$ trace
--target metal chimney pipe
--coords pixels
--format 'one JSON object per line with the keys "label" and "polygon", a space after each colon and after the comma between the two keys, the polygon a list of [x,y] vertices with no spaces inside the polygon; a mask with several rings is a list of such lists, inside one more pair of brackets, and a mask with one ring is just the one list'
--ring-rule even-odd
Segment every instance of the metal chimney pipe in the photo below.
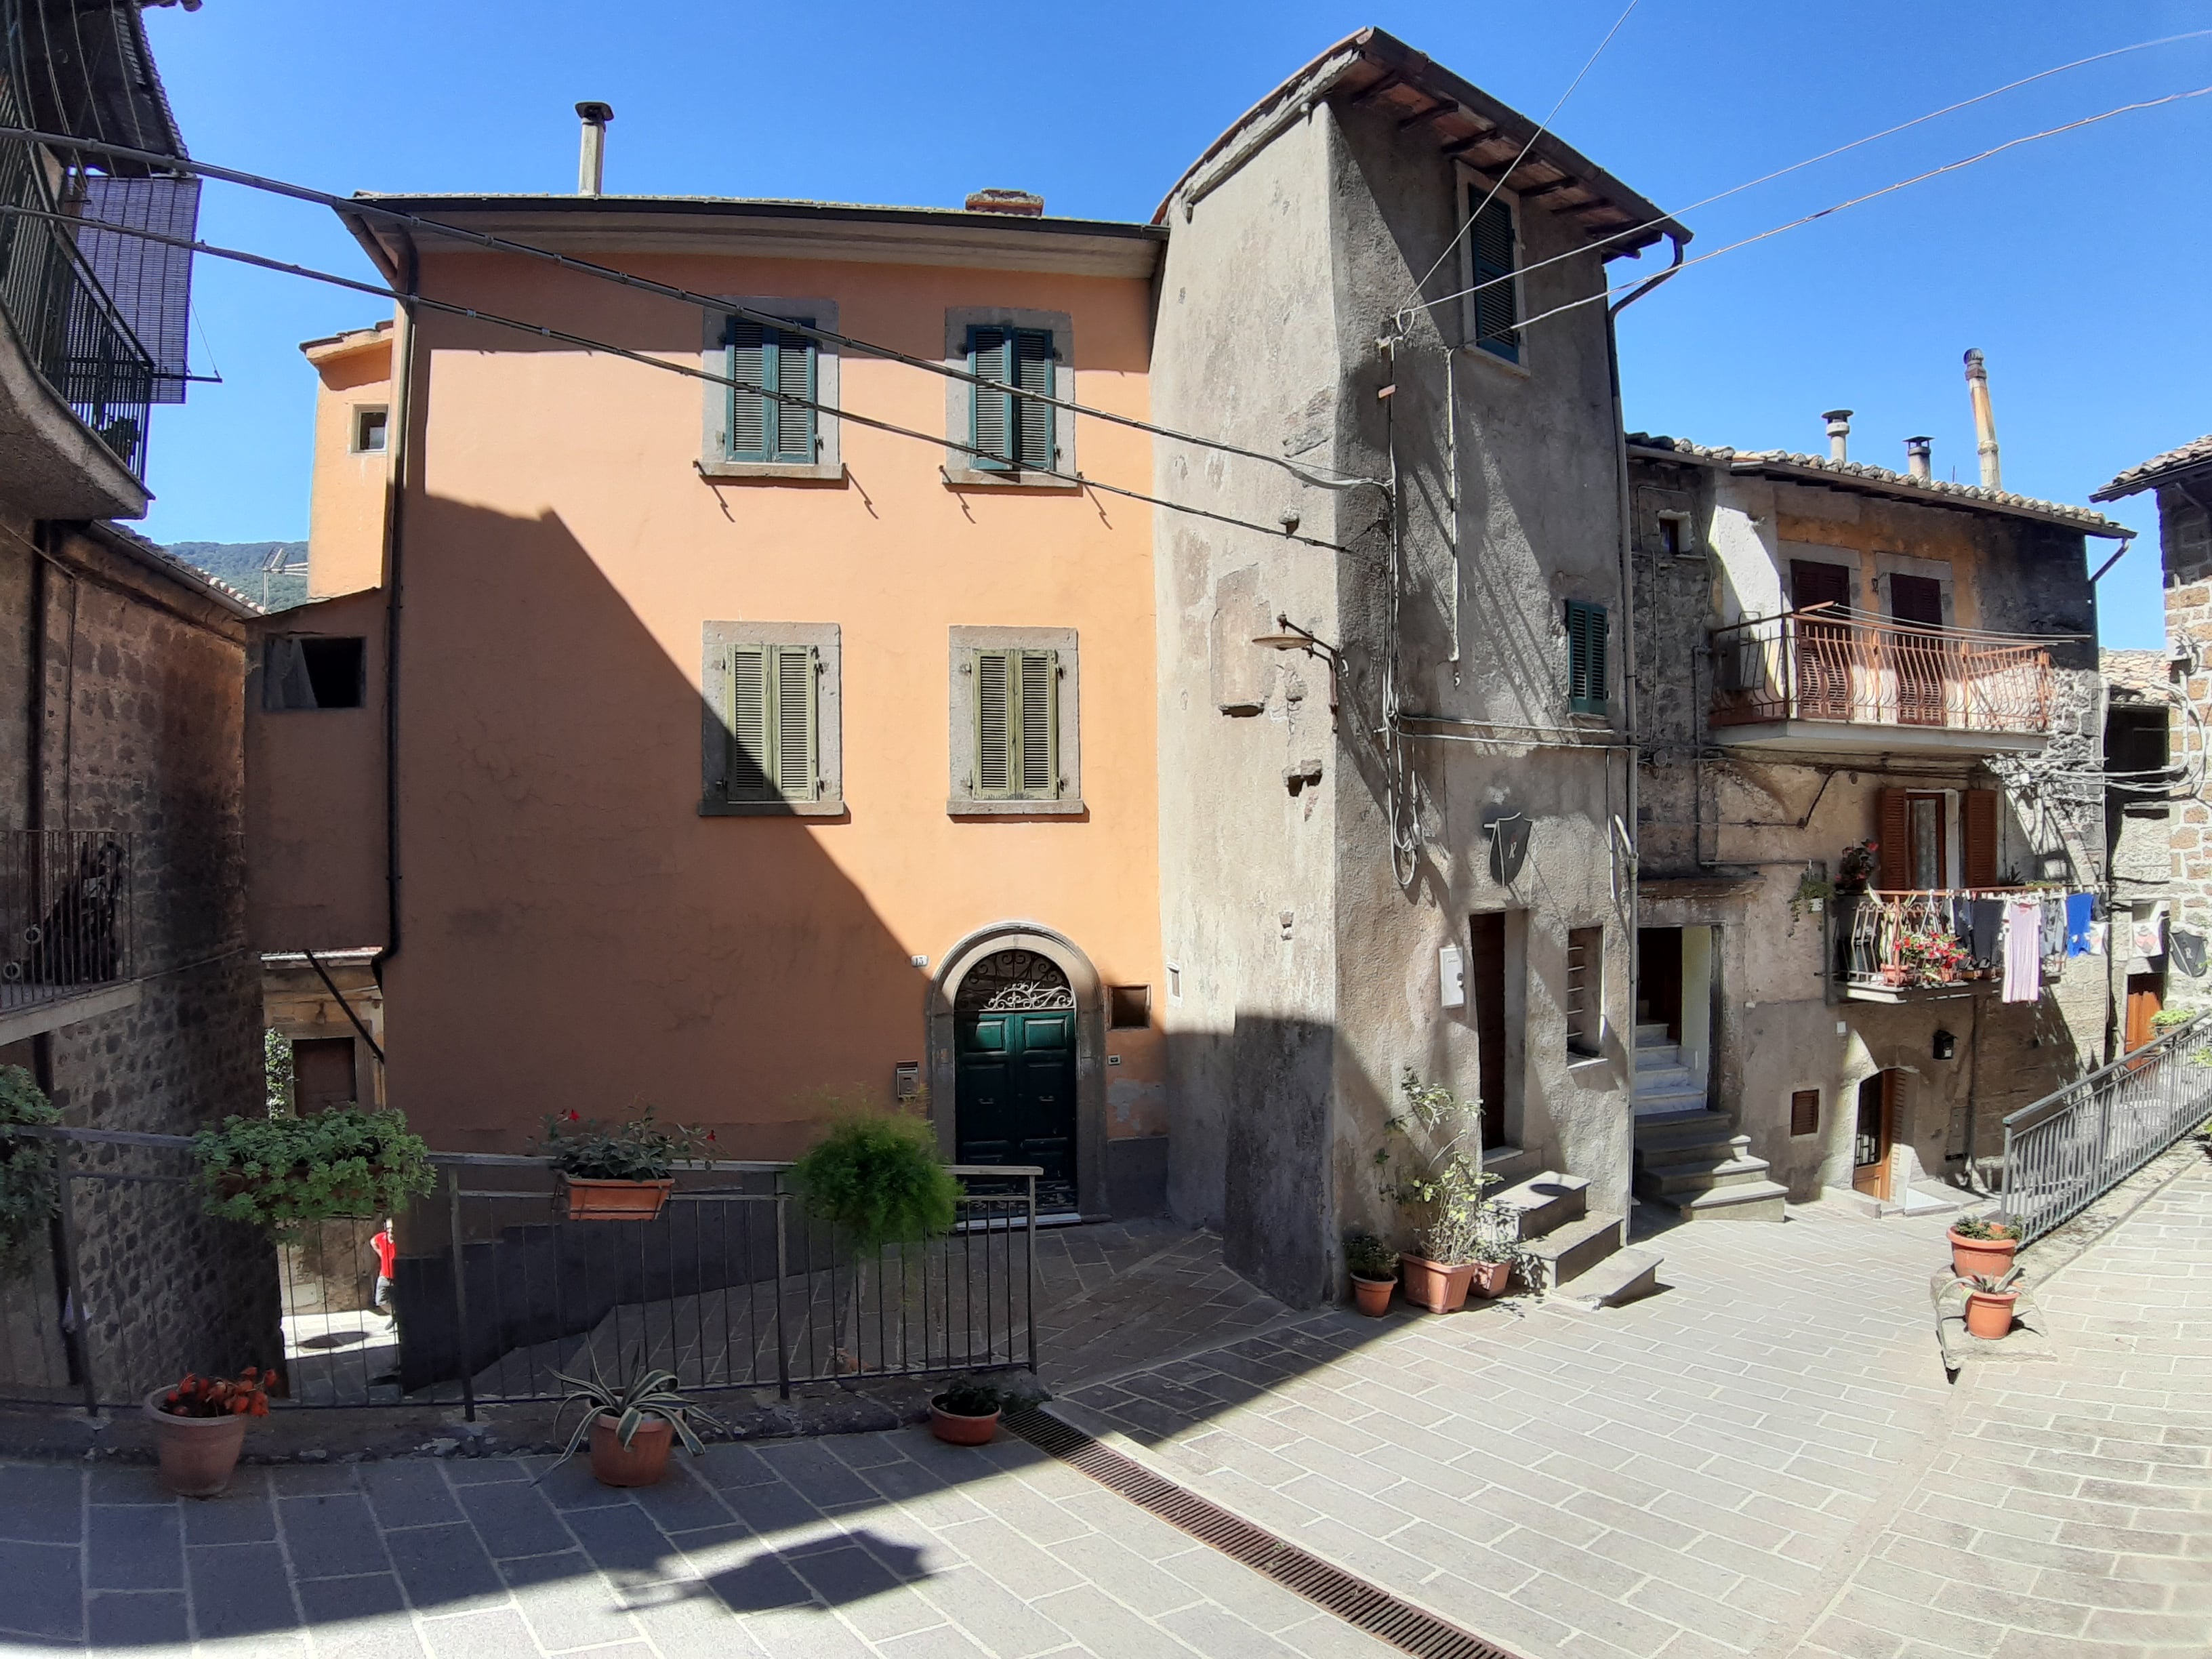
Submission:
{"label": "metal chimney pipe", "polygon": [[1909,475],[1916,479],[1928,480],[1932,478],[1931,450],[1932,439],[1926,435],[1917,435],[1905,439]]}
{"label": "metal chimney pipe", "polygon": [[2000,458],[1983,353],[1978,349],[1970,349],[1965,353],[1966,377],[1968,381],[1977,434],[1982,487],[1994,490],[2001,489]]}
{"label": "metal chimney pipe", "polygon": [[1822,417],[1830,442],[1831,459],[1833,463],[1842,464],[1847,461],[1847,441],[1850,432],[1850,420],[1854,411],[1847,409],[1838,409],[1824,412]]}
{"label": "metal chimney pipe", "polygon": [[574,106],[582,124],[578,186],[579,195],[597,196],[602,193],[606,124],[614,118],[611,104],[590,100]]}

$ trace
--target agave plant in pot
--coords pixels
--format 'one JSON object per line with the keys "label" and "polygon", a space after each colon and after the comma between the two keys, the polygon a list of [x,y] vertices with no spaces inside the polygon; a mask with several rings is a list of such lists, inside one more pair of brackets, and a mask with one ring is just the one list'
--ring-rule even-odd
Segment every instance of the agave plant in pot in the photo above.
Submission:
{"label": "agave plant in pot", "polygon": [[2009,1335],[2014,1322],[2014,1311],[2024,1270],[2015,1266],[1997,1275],[1977,1274],[1962,1278],[1968,1291],[1965,1310],[1965,1324],[1969,1334],[1983,1340],[1999,1340]]}
{"label": "agave plant in pot", "polygon": [[1400,1205],[1414,1221],[1415,1249],[1400,1257],[1407,1300],[1441,1315],[1462,1307],[1478,1267],[1484,1233],[1481,1194],[1498,1179],[1482,1170],[1479,1112],[1442,1086],[1425,1085],[1409,1066],[1400,1084],[1407,1110],[1388,1121],[1390,1142],[1376,1154],[1384,1195]]}
{"label": "agave plant in pot", "polygon": [[1373,1318],[1387,1315],[1396,1285],[1401,1255],[1370,1233],[1357,1231],[1346,1235],[1344,1243],[1346,1264],[1359,1312]]}
{"label": "agave plant in pot", "polygon": [[572,1405],[583,1407],[583,1414],[555,1467],[574,1455],[588,1437],[590,1468],[603,1485],[618,1487],[650,1486],[662,1480],[674,1441],[679,1438],[693,1456],[703,1455],[705,1446],[692,1425],[693,1419],[718,1431],[726,1431],[717,1419],[678,1390],[676,1373],[640,1360],[620,1382],[611,1382],[601,1372],[595,1355],[589,1379],[556,1371],[552,1374],[570,1388],[554,1421],[556,1434],[560,1419]]}
{"label": "agave plant in pot", "polygon": [[572,1110],[547,1115],[537,1147],[562,1176],[569,1220],[650,1220],[658,1216],[674,1185],[674,1165],[708,1156],[714,1134],[693,1126],[659,1123],[648,1104],[634,1117],[612,1125]]}

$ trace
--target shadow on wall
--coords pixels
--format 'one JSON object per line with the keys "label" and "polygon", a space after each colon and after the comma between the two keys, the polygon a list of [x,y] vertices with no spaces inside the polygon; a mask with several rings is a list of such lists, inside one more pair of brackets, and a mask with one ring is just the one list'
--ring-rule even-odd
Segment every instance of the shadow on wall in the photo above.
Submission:
{"label": "shadow on wall", "polygon": [[702,817],[702,695],[694,679],[703,623],[749,614],[734,589],[670,562],[643,574],[667,599],[657,635],[557,516],[521,519],[432,496],[411,511],[402,646],[402,946],[387,968],[392,1096],[435,1146],[452,1150],[518,1151],[548,1111],[619,1114],[649,1102],[665,1115],[716,1127],[722,1156],[776,1159],[802,1151],[818,1114],[802,1103],[823,1090],[887,1102],[895,1064],[921,1058],[925,976],[830,853],[852,817]]}

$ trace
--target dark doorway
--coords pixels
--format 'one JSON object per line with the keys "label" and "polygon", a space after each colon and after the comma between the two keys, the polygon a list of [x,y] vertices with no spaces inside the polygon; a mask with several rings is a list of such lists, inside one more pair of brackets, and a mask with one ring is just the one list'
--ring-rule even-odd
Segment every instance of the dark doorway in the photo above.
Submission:
{"label": "dark doorway", "polygon": [[1034,1164],[1045,1171],[1037,1182],[1040,1210],[1069,1211],[1079,1207],[1075,1174],[1077,1119],[1075,1003],[1066,976],[1054,962],[1035,952],[1012,949],[979,962],[961,982],[955,1003],[956,1073],[955,1135],[957,1161],[974,1164]]}
{"label": "dark doorway", "polygon": [[1801,613],[1819,607],[1827,608],[1797,621],[1796,664],[1797,715],[1810,719],[1845,720],[1850,718],[1854,633],[1845,617],[1851,605],[1854,574],[1848,567],[1820,562],[1792,560],[1790,568],[1793,607]]}
{"label": "dark doorway", "polygon": [[1639,1022],[1666,1022],[1668,1041],[1679,1043],[1682,1040],[1684,978],[1682,929],[1676,927],[1648,927],[1638,929],[1638,1017]]}
{"label": "dark doorway", "polygon": [[1901,724],[1939,726],[1947,723],[1950,682],[1956,678],[1951,663],[1949,641],[1939,634],[1943,623],[1941,584],[1934,579],[1897,574],[1890,577],[1892,615],[1897,622],[1909,625],[1893,638],[1898,681],[1898,717]]}
{"label": "dark doorway", "polygon": [[1886,1070],[1863,1079],[1858,1089],[1853,1150],[1853,1190],[1886,1200],[1891,1197],[1891,1164],[1898,1073]]}
{"label": "dark doorway", "polygon": [[1478,1094],[1482,1144],[1488,1148],[1505,1144],[1507,1129],[1507,918],[1502,911],[1474,915],[1471,919],[1471,961],[1470,991],[1478,1048]]}

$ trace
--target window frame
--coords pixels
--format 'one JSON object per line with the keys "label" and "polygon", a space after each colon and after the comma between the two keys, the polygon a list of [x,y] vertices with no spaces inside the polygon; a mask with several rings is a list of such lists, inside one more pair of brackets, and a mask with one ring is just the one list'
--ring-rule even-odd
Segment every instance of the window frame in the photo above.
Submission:
{"label": "window frame", "polygon": [[[1461,300],[1461,349],[1522,375],[1530,372],[1524,277],[1527,264],[1521,202],[1516,192],[1500,187],[1492,193],[1491,182],[1462,164],[1456,167],[1457,200],[1453,217],[1458,244]],[[1473,210],[1486,197],[1492,197],[1491,206],[1504,208],[1512,231],[1512,281],[1506,288],[1511,300],[1514,322],[1510,353],[1480,339],[1479,295],[1472,291],[1488,274],[1477,258],[1474,234],[1469,222]]]}
{"label": "window frame", "polygon": [[[945,482],[954,489],[996,488],[1079,491],[1081,486],[1065,476],[1077,472],[1076,423],[1070,410],[1052,406],[1053,474],[1044,474],[1015,466],[994,466],[968,451],[975,443],[975,386],[964,379],[946,379],[946,434],[949,443],[944,465]],[[1066,403],[1075,398],[1074,343],[1072,319],[1069,313],[1007,307],[957,307],[945,312],[945,359],[946,366],[970,374],[970,336],[980,327],[1048,335],[1052,355],[1052,395]]]}
{"label": "window frame", "polygon": [[[388,404],[357,404],[351,406],[349,435],[349,452],[356,455],[384,457],[389,454],[391,447],[390,408]],[[373,446],[362,442],[365,421],[371,416],[380,416],[384,418],[379,428],[380,441]]]}
{"label": "window frame", "polygon": [[[1562,618],[1567,652],[1565,689],[1570,714],[1610,718],[1611,655],[1610,649],[1610,607],[1602,602],[1570,599],[1563,601]],[[1598,630],[1596,661],[1594,665],[1586,661],[1578,664],[1578,641],[1588,641],[1589,623],[1585,620],[1578,632],[1577,618],[1595,616]],[[1575,689],[1578,679],[1586,686],[1594,681],[1598,688],[1598,696],[1577,695]]]}
{"label": "window frame", "polygon": [[769,481],[844,483],[847,476],[842,457],[842,422],[832,411],[841,406],[842,355],[831,342],[811,341],[814,376],[814,458],[811,462],[732,458],[728,447],[733,387],[728,386],[728,330],[737,307],[767,313],[790,322],[834,333],[838,328],[838,308],[835,301],[786,296],[717,295],[717,301],[732,310],[702,309],[701,368],[716,379],[702,383],[702,424],[697,471],[711,481]]}
{"label": "window frame", "polygon": [[[1604,1058],[1607,928],[1601,923],[1568,927],[1563,944],[1560,1007],[1563,1018],[1565,1057],[1571,1066]],[[1584,952],[1583,975],[1578,998],[1574,957],[1578,947]]]}
{"label": "window frame", "polygon": [[[1078,629],[1029,627],[955,626],[948,631],[949,768],[947,815],[955,817],[1081,816],[1087,811],[1082,793],[1080,744],[1080,667]],[[981,792],[975,781],[978,744],[975,653],[999,649],[1055,653],[1059,673],[1054,690],[1058,788],[1052,797]]]}
{"label": "window frame", "polygon": [[[838,624],[729,621],[703,623],[701,672],[702,743],[701,817],[837,817],[846,812],[842,765],[842,636]],[[734,738],[725,707],[728,694],[727,653],[738,647],[812,650],[817,656],[813,744],[816,789],[813,797],[732,798],[729,758]]]}

